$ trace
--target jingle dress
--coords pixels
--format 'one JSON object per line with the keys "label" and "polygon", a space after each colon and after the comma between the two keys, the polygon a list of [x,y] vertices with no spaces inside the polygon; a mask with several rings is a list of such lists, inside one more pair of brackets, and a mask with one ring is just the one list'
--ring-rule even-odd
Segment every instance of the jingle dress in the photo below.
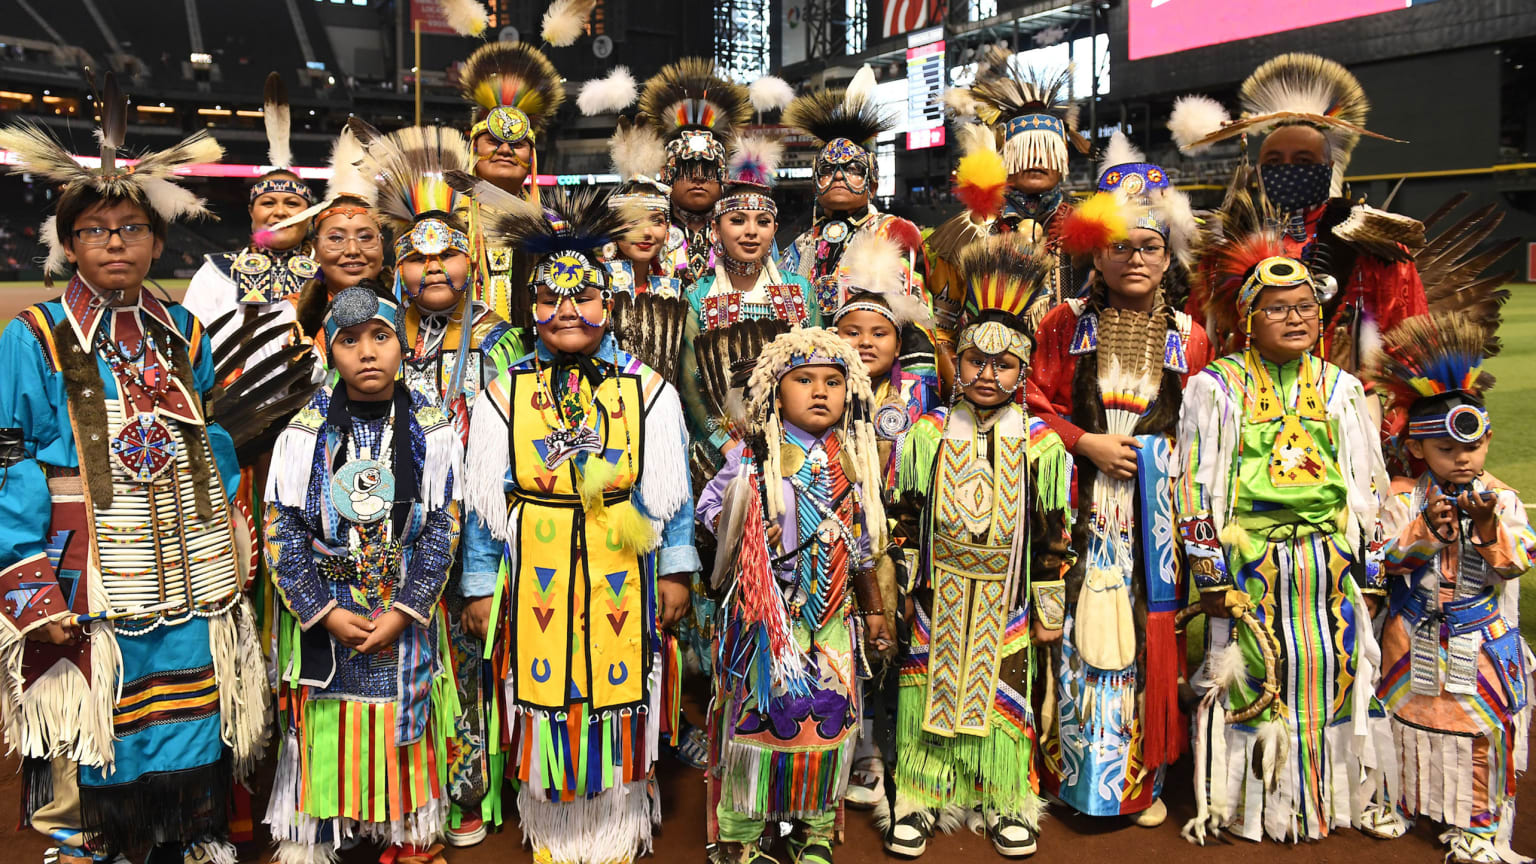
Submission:
{"label": "jingle dress", "polygon": [[1055,431],[1014,402],[985,412],[963,399],[948,411],[931,468],[930,501],[924,515],[921,565],[913,587],[918,600],[909,653],[902,661],[897,731],[896,819],[920,809],[967,810],[978,805],[1036,827],[1043,807],[1035,764],[1037,733],[1030,683],[1034,673],[1029,631],[1032,611],[1042,583],[1060,584],[1061,557],[1066,551],[1071,462]]}
{"label": "jingle dress", "polygon": [[[268,562],[283,603],[278,652],[282,745],[266,818],[275,839],[308,846],[338,843],[357,834],[393,845],[428,846],[441,835],[448,814],[446,744],[460,707],[446,653],[448,635],[438,605],[458,541],[459,520],[454,477],[462,446],[444,412],[403,387],[387,402],[355,402],[339,384],[322,389],[285,429],[275,449],[268,489],[265,531]],[[395,609],[411,619],[393,646],[368,656],[337,642],[321,622],[336,607],[371,619]],[[377,494],[364,495],[369,468],[385,475]]]}
{"label": "jingle dress", "polygon": [[[264,748],[270,696],[249,602],[242,593],[252,569],[255,540],[249,512],[232,499],[240,476],[230,437],[204,411],[204,400],[215,387],[210,343],[197,319],[179,305],[162,303],[146,289],[132,306],[106,307],[82,278],[74,277],[59,299],[31,306],[9,323],[0,339],[0,426],[20,430],[20,448],[5,456],[0,498],[0,657],[10,681],[0,705],[7,740],[23,759],[23,814],[33,827],[62,843],[109,855],[159,842],[193,843],[224,840],[232,778],[248,778]],[[76,613],[126,613],[128,617],[86,625],[84,641],[60,646],[27,640],[25,635],[64,609]]]}
{"label": "jingle dress", "polygon": [[1486,473],[1472,486],[1497,495],[1498,535],[1485,543],[1463,518],[1458,537],[1448,544],[1425,522],[1424,509],[1432,478],[1428,473],[1418,478],[1396,478],[1382,518],[1387,540],[1384,563],[1391,588],[1390,611],[1382,637],[1382,675],[1376,691],[1390,714],[1393,751],[1398,809],[1404,816],[1423,816],[1482,835],[1507,854],[1514,824],[1516,779],[1526,765],[1531,661],[1519,629],[1519,577],[1530,569],[1536,538],[1516,492]]}
{"label": "jingle dress", "polygon": [[[1381,765],[1371,735],[1371,716],[1381,717],[1371,689],[1380,655],[1365,612],[1362,591],[1382,592],[1378,512],[1389,487],[1376,430],[1359,380],[1309,353],[1281,366],[1250,351],[1217,359],[1188,383],[1176,438],[1184,471],[1179,490],[1179,522],[1193,582],[1203,592],[1236,588],[1249,594],[1266,636],[1224,618],[1208,620],[1206,663],[1190,680],[1198,692],[1212,694],[1197,710],[1195,743],[1197,803],[1208,801],[1212,822],[1246,839],[1318,839],[1335,827],[1356,825],[1364,803],[1357,794],[1364,770]],[[1251,720],[1226,724],[1225,711],[1253,704],[1266,680],[1259,638],[1271,638],[1278,656],[1279,698]],[[1241,653],[1245,670],[1222,697],[1214,680],[1219,656],[1229,644]],[[1257,758],[1273,776],[1253,775]]]}
{"label": "jingle dress", "polygon": [[555,370],[553,354],[542,343],[487,386],[474,407],[466,466],[472,519],[466,529],[465,597],[494,596],[487,650],[496,679],[505,683],[491,704],[498,734],[487,733],[493,753],[503,752],[519,786],[518,810],[525,838],[540,859],[577,864],[627,861],[648,850],[661,809],[653,771],[663,727],[675,726],[678,707],[674,666],[662,663],[662,643],[656,622],[656,579],[699,569],[693,543],[693,503],[684,466],[688,438],[676,390],[651,369],[617,348],[607,333],[595,353]]}
{"label": "jingle dress", "polygon": [[[1121,482],[1102,475],[1087,457],[1076,459],[1078,502],[1072,542],[1078,559],[1066,574],[1066,622],[1061,642],[1051,648],[1054,676],[1043,719],[1042,781],[1058,797],[1084,815],[1117,815],[1142,811],[1160,796],[1164,772],[1184,747],[1177,703],[1179,669],[1173,617],[1187,599],[1188,585],[1174,523],[1174,491],[1178,477],[1173,435],[1185,382],[1213,359],[1204,330],[1182,313],[1130,314],[1074,298],[1046,313],[1029,368],[1027,398],[1031,412],[1057,432],[1071,453],[1086,432],[1135,435],[1139,443],[1136,479]],[[1085,588],[1098,594],[1097,625],[1079,627],[1079,600]]]}

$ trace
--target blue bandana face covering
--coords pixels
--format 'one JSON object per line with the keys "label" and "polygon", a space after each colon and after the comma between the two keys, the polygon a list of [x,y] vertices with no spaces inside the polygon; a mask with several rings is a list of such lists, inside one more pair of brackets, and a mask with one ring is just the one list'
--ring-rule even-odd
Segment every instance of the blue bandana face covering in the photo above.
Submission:
{"label": "blue bandana face covering", "polygon": [[1265,196],[1276,209],[1283,212],[1290,212],[1309,209],[1323,203],[1329,196],[1333,169],[1331,163],[1315,163],[1311,164],[1284,164],[1260,165],[1259,169]]}

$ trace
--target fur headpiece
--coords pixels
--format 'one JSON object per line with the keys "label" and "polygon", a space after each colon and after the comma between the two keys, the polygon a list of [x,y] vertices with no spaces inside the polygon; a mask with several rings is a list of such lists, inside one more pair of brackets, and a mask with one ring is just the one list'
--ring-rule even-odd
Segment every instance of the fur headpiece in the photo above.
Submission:
{"label": "fur headpiece", "polygon": [[[148,208],[168,223],[187,218],[211,216],[205,201],[179,185],[175,178],[177,168],[217,162],[223,156],[223,148],[203,130],[199,130],[169,149],[145,154],[132,167],[118,162],[118,154],[124,143],[127,121],[127,102],[110,71],[96,100],[100,108],[102,121],[98,134],[101,161],[98,168],[85,168],[44,128],[24,121],[0,130],[0,147],[17,154],[12,170],[30,172],[64,188],[87,186],[106,198],[131,200]],[[44,268],[47,274],[65,274],[69,267],[53,216],[42,224],[40,238],[48,252]]]}
{"label": "fur headpiece", "polygon": [[1037,166],[1043,166],[1063,173],[1067,172],[1068,144],[1083,154],[1088,151],[1089,143],[1078,131],[1078,106],[1061,98],[1071,75],[1071,67],[1052,73],[1020,67],[1007,48],[993,45],[979,65],[975,81],[970,88],[945,100],[954,110],[963,110],[996,129],[1003,137],[1003,158],[1009,174]]}
{"label": "fur headpiece", "polygon": [[1289,52],[1266,61],[1245,80],[1239,91],[1241,118],[1229,123],[1213,100],[1188,99],[1178,102],[1168,124],[1181,148],[1187,152],[1249,132],[1266,132],[1282,124],[1301,123],[1320,130],[1328,140],[1337,189],[1359,138],[1365,136],[1402,143],[1398,140],[1364,129],[1370,104],[1357,79],[1342,64],[1313,54]]}
{"label": "fur headpiece", "polygon": [[639,100],[639,109],[643,118],[655,125],[666,141],[667,162],[662,179],[669,184],[691,163],[712,166],[716,176],[724,175],[726,148],[734,138],[737,128],[751,120],[752,108],[747,89],[724,78],[710,59],[689,57],[668,65],[646,82]]}
{"label": "fur headpiece", "polygon": [[875,231],[864,231],[856,235],[839,261],[837,272],[840,307],[834,315],[834,324],[846,314],[855,311],[873,311],[886,317],[898,328],[912,321],[924,327],[933,326],[933,316],[924,298],[921,286],[913,279],[906,252],[897,242]]}
{"label": "fur headpiece", "polygon": [[1402,409],[1408,416],[1407,432],[1412,438],[1450,438],[1470,444],[1483,438],[1490,425],[1483,398],[1494,383],[1493,376],[1484,369],[1484,360],[1498,350],[1493,328],[1450,311],[1410,317],[1384,335],[1381,346],[1367,360],[1366,376],[1388,394],[1391,407]]}
{"label": "fur headpiece", "polygon": [[[873,420],[877,406],[870,379],[856,351],[833,331],[822,328],[795,328],[775,338],[762,352],[747,383],[745,427],[764,438],[763,460],[765,477],[782,477],[780,459],[783,431],[776,399],[781,378],[792,369],[807,365],[839,365],[847,380],[847,398],[841,425],[843,450],[847,454],[848,478],[858,489],[872,548],[883,548],[884,511],[881,503],[882,478]],[[768,518],[776,519],[785,513],[782,482],[765,483]]]}
{"label": "fur headpiece", "polygon": [[1188,198],[1171,184],[1167,174],[1160,166],[1146,162],[1143,154],[1118,130],[1112,138],[1100,164],[1096,194],[1073,210],[1061,228],[1062,247],[1075,254],[1089,253],[1124,238],[1129,228],[1147,228],[1162,234],[1175,257],[1187,266],[1193,263],[1193,246],[1200,233]]}
{"label": "fur headpiece", "polygon": [[470,139],[487,132],[500,141],[512,143],[536,139],[565,100],[565,89],[560,76],[553,65],[541,51],[526,43],[491,42],[480,47],[466,61],[460,73],[460,87],[462,96],[474,105]]}

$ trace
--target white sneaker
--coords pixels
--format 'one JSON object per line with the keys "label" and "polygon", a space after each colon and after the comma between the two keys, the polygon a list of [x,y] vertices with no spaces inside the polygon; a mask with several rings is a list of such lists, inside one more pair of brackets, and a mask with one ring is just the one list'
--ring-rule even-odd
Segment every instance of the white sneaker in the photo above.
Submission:
{"label": "white sneaker", "polygon": [[1160,798],[1155,798],[1149,807],[1132,815],[1132,823],[1140,827],[1151,828],[1159,826],[1166,820],[1168,811],[1166,806]]}
{"label": "white sneaker", "polygon": [[847,789],[845,793],[845,804],[852,809],[861,810],[870,810],[883,802],[885,797],[884,782],[884,769],[882,760],[876,756],[859,759],[853,764]]}

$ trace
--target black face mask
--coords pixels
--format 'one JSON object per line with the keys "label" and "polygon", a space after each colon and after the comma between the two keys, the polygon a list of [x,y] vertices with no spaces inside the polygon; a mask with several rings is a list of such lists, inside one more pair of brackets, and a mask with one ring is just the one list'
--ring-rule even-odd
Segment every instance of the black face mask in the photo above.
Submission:
{"label": "black face mask", "polygon": [[1323,203],[1329,197],[1333,167],[1331,163],[1315,163],[1311,164],[1268,164],[1258,166],[1265,195],[1270,203],[1279,211],[1288,212],[1308,209]]}

